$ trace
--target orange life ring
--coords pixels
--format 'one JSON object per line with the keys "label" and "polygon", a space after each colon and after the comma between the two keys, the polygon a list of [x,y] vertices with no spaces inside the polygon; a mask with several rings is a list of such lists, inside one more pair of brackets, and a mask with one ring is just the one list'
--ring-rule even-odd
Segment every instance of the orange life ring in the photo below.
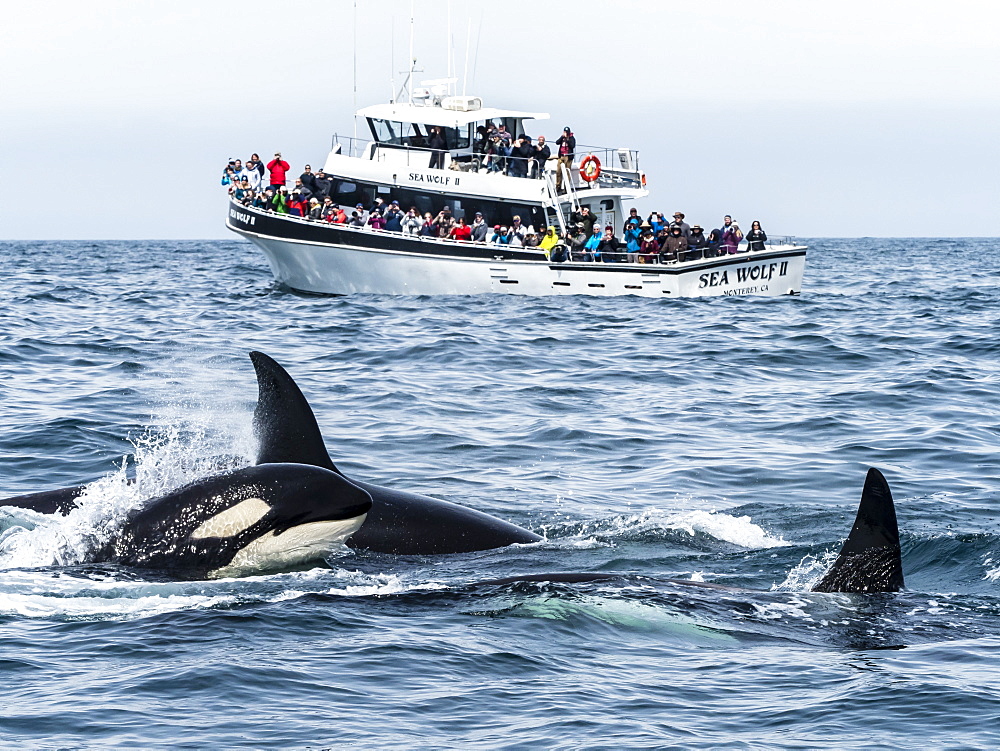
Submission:
{"label": "orange life ring", "polygon": [[589,155],[582,160],[579,168],[579,172],[582,179],[588,183],[596,181],[599,177],[601,173],[601,164],[598,158],[593,155]]}

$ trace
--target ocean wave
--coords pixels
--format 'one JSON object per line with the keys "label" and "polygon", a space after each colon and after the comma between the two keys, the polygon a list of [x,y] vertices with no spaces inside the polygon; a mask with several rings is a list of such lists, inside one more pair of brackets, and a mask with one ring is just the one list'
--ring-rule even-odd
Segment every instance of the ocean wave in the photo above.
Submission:
{"label": "ocean wave", "polygon": [[676,542],[688,537],[691,541],[708,540],[729,543],[745,549],[764,549],[782,547],[790,544],[780,537],[768,532],[753,522],[749,516],[733,516],[723,512],[696,510],[680,513],[671,513],[651,509],[636,513],[590,522],[565,522],[553,525],[543,525],[541,530],[549,541],[572,546],[583,544],[612,544],[618,542],[655,542],[669,539]]}

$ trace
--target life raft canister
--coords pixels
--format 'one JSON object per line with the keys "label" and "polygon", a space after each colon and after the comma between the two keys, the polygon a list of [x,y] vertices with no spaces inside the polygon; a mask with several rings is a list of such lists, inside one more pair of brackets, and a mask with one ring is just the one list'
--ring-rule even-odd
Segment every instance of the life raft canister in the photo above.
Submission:
{"label": "life raft canister", "polygon": [[598,158],[593,155],[589,155],[582,160],[580,165],[579,172],[582,179],[588,183],[596,181],[599,177],[601,173],[601,164]]}

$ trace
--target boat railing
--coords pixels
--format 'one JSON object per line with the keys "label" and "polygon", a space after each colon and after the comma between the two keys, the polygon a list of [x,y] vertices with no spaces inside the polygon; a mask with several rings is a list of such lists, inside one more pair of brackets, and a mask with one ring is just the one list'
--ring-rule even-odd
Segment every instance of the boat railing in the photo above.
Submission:
{"label": "boat railing", "polygon": [[[638,150],[623,148],[612,148],[577,144],[572,173],[576,187],[605,186],[640,188],[644,187],[644,177],[638,165]],[[585,160],[591,156],[597,159],[600,166],[598,177],[589,183],[579,174],[579,170]]]}
{"label": "boat railing", "polygon": [[[576,255],[585,254],[595,256],[592,260],[599,262],[654,264],[671,264],[737,256],[745,256],[751,252],[745,243],[739,246],[734,254],[723,250],[700,249],[681,251],[675,254],[661,252],[656,254],[625,251],[617,251],[613,252],[605,251],[598,253],[594,251],[576,251]],[[782,242],[765,244],[765,250],[781,250],[788,246],[793,246],[792,238],[784,238]]]}
{"label": "boat railing", "polygon": [[[483,172],[518,177],[542,178],[546,172],[556,173],[559,168],[558,154],[552,154],[543,166],[533,157],[519,157],[485,153],[474,150],[464,153],[435,150],[419,144],[382,142],[333,134],[330,152],[347,156],[391,163],[396,166],[429,169],[435,168],[471,172]],[[638,168],[638,151],[633,149],[584,146],[578,146],[569,175],[572,187],[579,189],[591,187],[644,188],[644,176]],[[580,168],[587,157],[595,157],[601,169],[595,171],[596,176],[588,181],[580,173]]]}
{"label": "boat railing", "polygon": [[[681,252],[677,258],[663,253],[654,254],[623,251],[595,253],[591,250],[577,250],[568,261],[590,263],[605,263],[674,264],[716,258],[725,258],[731,255],[746,255],[750,251],[745,242],[739,246],[736,254],[728,254],[721,250],[701,249]],[[536,252],[540,261],[547,259],[544,251],[537,247],[504,245],[496,243],[469,241],[404,233],[367,226],[358,227],[347,224],[336,224],[337,229],[360,233],[366,233],[394,237],[402,236],[410,240],[461,247],[471,245],[495,248],[499,260],[505,250]],[[265,215],[277,216],[285,220],[312,225],[328,225],[327,221],[287,214],[246,206],[249,210]],[[765,248],[769,251],[798,246],[794,236],[771,237]],[[566,255],[570,255],[568,246],[561,243],[555,247],[566,247]],[[634,261],[628,257],[635,255]]]}

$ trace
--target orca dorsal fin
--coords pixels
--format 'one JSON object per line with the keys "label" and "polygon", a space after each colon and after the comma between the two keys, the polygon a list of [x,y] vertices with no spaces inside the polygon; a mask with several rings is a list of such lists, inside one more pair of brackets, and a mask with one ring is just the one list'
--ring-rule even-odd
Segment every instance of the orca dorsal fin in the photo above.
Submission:
{"label": "orca dorsal fin", "polygon": [[312,409],[294,380],[275,360],[260,352],[252,351],[249,356],[255,368],[259,387],[259,395],[253,418],[254,433],[258,440],[257,464],[285,463],[306,464],[325,468],[340,473],[329,456]]}
{"label": "orca dorsal fin", "polygon": [[895,510],[889,486],[881,472],[871,467],[866,479],[855,523],[836,560],[830,570],[813,590],[819,592],[869,593],[879,592],[895,592],[903,588],[904,584],[898,528]]}

